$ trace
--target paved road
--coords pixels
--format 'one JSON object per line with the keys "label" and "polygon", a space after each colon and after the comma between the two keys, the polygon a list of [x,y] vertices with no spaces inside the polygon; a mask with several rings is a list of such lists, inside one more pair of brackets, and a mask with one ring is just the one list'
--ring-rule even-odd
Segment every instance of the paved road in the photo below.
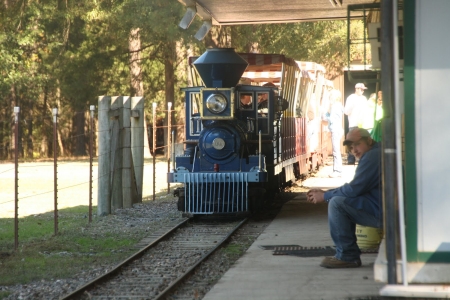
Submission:
{"label": "paved road", "polygon": [[[19,182],[19,217],[53,211],[54,207],[54,167],[53,162],[33,162],[31,163],[20,163],[18,172]],[[58,209],[89,204],[89,162],[59,162],[57,175],[58,179]],[[14,184],[15,172],[13,163],[0,163],[0,218],[14,218]],[[156,193],[167,189],[166,175],[167,171],[167,162],[157,162],[155,172],[153,169],[153,161],[150,159],[145,161],[144,168],[144,176],[143,197],[153,195],[153,175],[157,173],[156,180]],[[98,174],[97,163],[93,164],[93,205],[97,206],[97,198]]]}
{"label": "paved road", "polygon": [[[31,163],[19,163],[19,217],[53,211],[54,207],[54,184],[53,175],[54,169],[53,162],[35,162]],[[89,204],[89,162],[58,162],[58,209]],[[0,218],[14,218],[14,163],[0,163]],[[167,171],[167,162],[158,160],[153,171],[153,163],[151,159],[146,159],[144,166],[144,176],[143,197],[153,195],[153,177],[156,173],[156,193],[167,189],[166,175]],[[343,178],[328,178],[327,175],[332,172],[332,166],[324,166],[318,173],[302,182],[304,187],[324,188],[326,189],[337,186],[349,181],[353,178],[355,166],[344,166]],[[97,180],[98,176],[97,163],[93,165],[93,205],[97,206]]]}

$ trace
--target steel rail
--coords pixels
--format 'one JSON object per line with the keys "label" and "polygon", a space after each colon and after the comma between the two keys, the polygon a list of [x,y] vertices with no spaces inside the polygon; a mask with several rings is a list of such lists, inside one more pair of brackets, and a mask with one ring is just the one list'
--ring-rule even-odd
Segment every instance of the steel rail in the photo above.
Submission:
{"label": "steel rail", "polygon": [[109,277],[114,275],[129,263],[135,260],[143,255],[146,251],[154,246],[164,239],[173,232],[177,229],[185,225],[190,219],[185,219],[152,242],[148,245],[143,248],[136,253],[117,265],[110,271],[96,278],[69,294],[60,299],[65,300],[71,299],[76,296],[79,296],[87,290],[97,284],[107,280]]}
{"label": "steel rail", "polygon": [[183,274],[179,277],[164,290],[155,297],[154,300],[164,299],[164,297],[167,297],[169,293],[173,290],[184,280],[190,275],[191,275],[196,268],[205,260],[225,243],[238,229],[248,221],[248,218],[246,218],[243,220],[230,231],[218,244],[207,253],[203,256],[192,266]]}

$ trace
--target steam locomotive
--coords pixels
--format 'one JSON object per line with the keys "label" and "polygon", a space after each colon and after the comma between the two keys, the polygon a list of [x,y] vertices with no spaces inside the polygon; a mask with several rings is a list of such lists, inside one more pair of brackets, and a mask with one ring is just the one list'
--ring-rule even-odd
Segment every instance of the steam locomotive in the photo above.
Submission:
{"label": "steam locomotive", "polygon": [[[168,173],[168,183],[182,183],[182,186],[174,190],[174,195],[178,197],[178,209],[189,215],[216,214],[236,214],[252,212],[262,207],[264,201],[270,198],[288,184],[301,178],[321,165],[328,149],[329,136],[322,130],[320,121],[315,122],[320,109],[320,99],[327,90],[323,67],[313,63],[301,63],[281,55],[247,54],[238,54],[231,48],[208,49],[202,56],[190,58],[193,76],[198,82],[196,86],[183,88],[185,96],[185,111],[186,123],[185,128],[184,155],[175,156],[173,169]],[[310,145],[316,139],[316,145]]]}

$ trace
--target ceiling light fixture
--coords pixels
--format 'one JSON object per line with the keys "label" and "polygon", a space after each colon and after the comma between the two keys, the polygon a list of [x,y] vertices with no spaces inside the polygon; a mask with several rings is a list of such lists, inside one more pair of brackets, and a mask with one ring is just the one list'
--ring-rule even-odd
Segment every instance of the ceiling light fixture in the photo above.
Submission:
{"label": "ceiling light fixture", "polygon": [[195,18],[197,11],[195,6],[188,6],[185,14],[179,24],[179,28],[180,27],[184,29],[187,29]]}
{"label": "ceiling light fixture", "polygon": [[200,41],[203,39],[210,30],[212,27],[212,20],[204,20],[203,24],[202,25],[195,35],[195,38]]}

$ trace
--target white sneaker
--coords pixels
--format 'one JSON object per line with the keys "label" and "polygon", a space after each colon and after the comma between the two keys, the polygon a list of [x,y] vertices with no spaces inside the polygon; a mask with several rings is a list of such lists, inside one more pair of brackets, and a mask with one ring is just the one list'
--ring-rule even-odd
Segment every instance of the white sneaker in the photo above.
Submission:
{"label": "white sneaker", "polygon": [[332,178],[341,178],[342,176],[341,172],[334,172],[330,174],[329,177]]}

